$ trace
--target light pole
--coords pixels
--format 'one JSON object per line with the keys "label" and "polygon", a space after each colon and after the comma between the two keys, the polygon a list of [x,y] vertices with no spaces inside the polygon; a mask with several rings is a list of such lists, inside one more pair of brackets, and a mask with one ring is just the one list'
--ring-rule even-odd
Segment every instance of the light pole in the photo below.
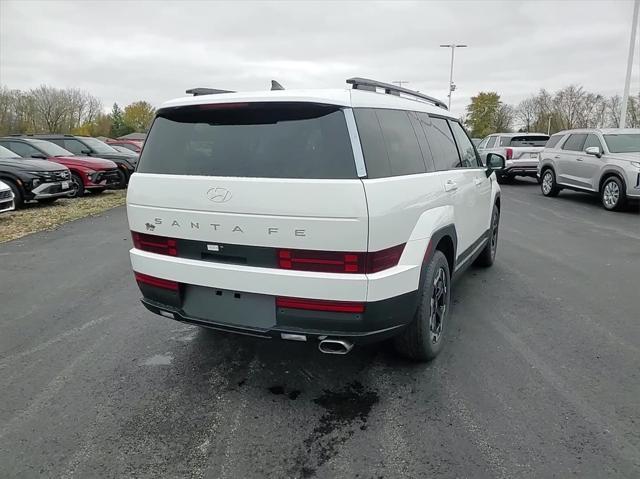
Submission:
{"label": "light pole", "polygon": [[448,109],[451,110],[451,97],[452,93],[455,89],[455,85],[453,82],[453,74],[454,60],[455,48],[463,48],[469,46],[465,44],[444,44],[439,47],[447,48],[451,48],[451,54],[450,77],[449,83],[448,104]]}
{"label": "light pole", "polygon": [[640,0],[635,0],[632,18],[632,27],[629,48],[629,52],[626,76],[620,118],[620,128],[626,128],[626,123],[627,109],[633,62],[634,54],[635,40],[638,23],[638,16],[640,8]]}

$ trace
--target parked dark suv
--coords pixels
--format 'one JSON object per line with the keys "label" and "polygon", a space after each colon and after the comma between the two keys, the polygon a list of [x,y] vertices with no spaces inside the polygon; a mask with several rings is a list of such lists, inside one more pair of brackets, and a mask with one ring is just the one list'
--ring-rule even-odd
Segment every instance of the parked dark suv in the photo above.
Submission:
{"label": "parked dark suv", "polygon": [[44,159],[58,163],[67,167],[71,172],[72,192],[69,196],[83,196],[85,191],[89,191],[94,194],[100,193],[106,189],[116,189],[121,188],[122,175],[114,162],[106,159],[76,156],[72,153],[49,141],[27,137],[6,137],[0,139],[0,145],[14,152],[20,157]]}
{"label": "parked dark suv", "polygon": [[102,158],[110,160],[116,163],[122,174],[121,182],[121,186],[125,186],[128,182],[129,178],[136,168],[138,159],[123,153],[119,152],[105,143],[95,138],[90,137],[58,134],[38,134],[31,137],[49,141],[56,144],[78,156],[89,156]]}
{"label": "parked dark suv", "polygon": [[10,150],[0,146],[0,180],[9,185],[14,195],[15,208],[20,208],[26,200],[36,200],[43,203],[50,203],[61,197],[68,196],[72,189],[69,170],[65,166],[52,162],[38,159],[22,158]]}

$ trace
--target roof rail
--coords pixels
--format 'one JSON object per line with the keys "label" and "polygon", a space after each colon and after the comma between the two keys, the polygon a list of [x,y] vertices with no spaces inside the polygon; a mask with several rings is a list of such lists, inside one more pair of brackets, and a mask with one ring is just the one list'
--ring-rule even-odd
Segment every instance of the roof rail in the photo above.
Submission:
{"label": "roof rail", "polygon": [[442,101],[430,96],[405,88],[399,86],[365,78],[355,77],[346,80],[346,83],[353,85],[353,89],[358,89],[376,92],[378,88],[384,89],[384,93],[399,96],[402,94],[423,100],[433,104],[438,107],[448,110],[446,104]]}
{"label": "roof rail", "polygon": [[218,89],[206,88],[199,87],[199,88],[188,89],[185,93],[195,96],[227,93],[235,93],[234,91]]}

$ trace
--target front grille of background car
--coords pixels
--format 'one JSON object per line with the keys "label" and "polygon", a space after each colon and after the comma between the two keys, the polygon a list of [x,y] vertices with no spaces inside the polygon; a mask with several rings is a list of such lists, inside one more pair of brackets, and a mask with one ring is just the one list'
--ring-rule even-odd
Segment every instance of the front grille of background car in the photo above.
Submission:
{"label": "front grille of background car", "polygon": [[108,170],[104,172],[101,178],[103,180],[107,180],[107,183],[110,183],[119,182],[120,178],[120,176],[117,168],[113,168],[115,169]]}
{"label": "front grille of background car", "polygon": [[11,191],[9,190],[5,190],[7,191],[0,191],[0,200],[4,199],[11,198]]}
{"label": "front grille of background car", "polygon": [[60,170],[58,171],[51,171],[39,173],[40,177],[45,181],[49,182],[54,181],[60,181],[67,180],[71,177],[69,171]]}

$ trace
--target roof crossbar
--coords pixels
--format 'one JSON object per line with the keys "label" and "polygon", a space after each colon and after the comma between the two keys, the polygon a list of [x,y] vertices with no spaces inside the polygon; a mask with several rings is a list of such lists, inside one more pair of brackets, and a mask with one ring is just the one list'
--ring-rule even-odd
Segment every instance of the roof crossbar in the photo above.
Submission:
{"label": "roof crossbar", "polygon": [[231,93],[235,93],[234,91],[218,89],[206,88],[198,87],[200,88],[194,88],[186,90],[185,94],[191,94],[194,96],[207,95],[214,94]]}
{"label": "roof crossbar", "polygon": [[377,91],[377,88],[384,89],[384,93],[399,96],[402,94],[408,96],[420,99],[433,104],[438,107],[448,110],[446,104],[442,101],[430,96],[405,88],[399,86],[365,78],[355,77],[346,80],[346,83],[353,85],[353,89],[357,89],[369,91]]}

